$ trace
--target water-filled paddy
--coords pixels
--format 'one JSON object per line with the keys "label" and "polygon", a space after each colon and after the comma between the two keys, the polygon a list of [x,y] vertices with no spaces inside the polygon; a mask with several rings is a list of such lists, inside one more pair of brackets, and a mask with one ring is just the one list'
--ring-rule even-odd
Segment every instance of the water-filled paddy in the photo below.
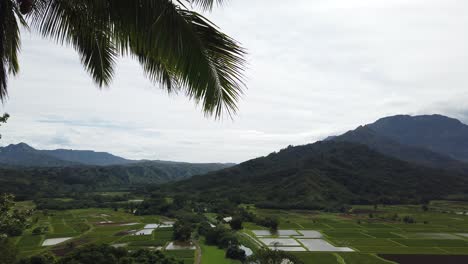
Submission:
{"label": "water-filled paddy", "polygon": [[300,246],[300,245],[295,239],[289,238],[259,238],[259,240],[263,243],[268,246],[273,246],[277,245],[278,246]]}
{"label": "water-filled paddy", "polygon": [[269,249],[274,250],[278,250],[292,252],[303,252],[308,251],[305,248],[301,247],[284,247],[278,246],[280,247],[269,247]]}
{"label": "water-filled paddy", "polygon": [[47,239],[43,241],[42,246],[50,246],[59,244],[68,240],[72,239],[72,237],[67,237],[63,238],[53,238]]}
{"label": "water-filled paddy", "polygon": [[328,242],[322,239],[298,239],[309,251],[326,252],[326,251],[333,252],[353,252],[354,250],[350,248],[346,247],[336,247],[331,244]]}
{"label": "water-filled paddy", "polygon": [[298,232],[302,234],[297,237],[306,238],[322,238],[323,236],[320,232],[312,230],[299,230]]}
{"label": "water-filled paddy", "polygon": [[142,235],[152,235],[152,234],[155,229],[144,229],[140,230],[134,233],[136,234],[133,235],[137,236]]}

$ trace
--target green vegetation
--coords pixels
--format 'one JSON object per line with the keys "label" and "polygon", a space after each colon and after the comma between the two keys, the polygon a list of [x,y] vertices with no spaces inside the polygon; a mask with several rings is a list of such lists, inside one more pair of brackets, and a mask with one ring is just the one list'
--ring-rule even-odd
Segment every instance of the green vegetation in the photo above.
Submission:
{"label": "green vegetation", "polygon": [[255,203],[256,207],[291,209],[323,209],[333,211],[347,211],[347,204],[396,204],[425,203],[430,200],[440,199],[450,194],[465,192],[468,186],[468,180],[465,175],[454,171],[446,171],[420,166],[385,156],[362,145],[345,142],[326,141],[302,146],[290,147],[264,157],[251,160],[223,170],[193,177],[187,180],[156,187],[154,191],[168,195],[183,194],[198,202],[227,201],[234,204],[245,203]]}
{"label": "green vegetation", "polygon": [[208,264],[213,263],[213,264],[217,263],[222,264],[238,264],[241,262],[240,261],[229,259],[225,257],[226,252],[222,249],[220,249],[217,247],[204,244],[202,246],[201,244],[202,256],[202,263],[206,263]]}
{"label": "green vegetation", "polygon": [[[36,199],[39,207],[54,209],[68,209],[98,207],[107,202],[119,201],[116,197],[88,194],[99,191],[119,191],[145,187],[149,184],[158,184],[181,179],[215,170],[225,168],[228,164],[199,164],[156,161],[152,162],[145,162],[127,165],[111,166],[87,166],[40,168],[0,168],[0,193],[13,193],[20,199],[25,200]],[[64,198],[80,198],[72,201],[46,200],[37,200],[41,198]],[[125,197],[124,194],[118,197]],[[110,205],[102,205],[107,207]]]}
{"label": "green vegetation", "polygon": [[[240,245],[248,247],[258,256],[263,256],[257,253],[265,247],[251,230],[270,230],[270,228],[251,222],[256,219],[268,219],[274,216],[278,224],[278,230],[314,230],[320,232],[325,240],[337,247],[349,247],[357,252],[290,252],[301,262],[306,263],[367,263],[389,263],[376,254],[468,254],[468,216],[462,213],[468,205],[462,202],[444,201],[434,201],[427,204],[425,209],[422,205],[363,205],[349,206],[347,212],[333,212],[297,210],[262,209],[251,205],[241,205],[237,207],[223,207],[223,211],[215,205],[216,212],[211,209],[206,217],[188,213],[191,207],[190,202],[181,204],[186,209],[171,209],[165,213],[179,215],[180,220],[175,229],[188,225],[195,228],[190,237],[200,245],[202,264],[221,263],[241,263],[225,256],[236,257]],[[30,218],[30,223],[21,236],[9,238],[9,243],[16,246],[20,252],[19,256],[26,257],[50,252],[60,259],[63,254],[77,250],[89,245],[120,245],[124,248],[136,250],[162,247],[164,256],[172,257],[185,263],[193,263],[195,258],[195,250],[163,250],[174,238],[174,228],[158,228],[150,235],[132,235],[129,230],[141,230],[146,224],[167,221],[166,215],[134,215],[122,210],[115,211],[110,208],[88,208],[90,209],[36,211]],[[243,228],[237,231],[218,219],[231,215],[241,220]],[[72,237],[72,239],[57,245],[45,247],[41,246],[46,239]],[[49,227],[40,234],[32,234],[39,227]],[[20,203],[21,208],[30,208],[30,202]],[[404,222],[405,216],[411,217],[415,222]],[[164,199],[171,204],[177,199]],[[278,237],[273,229],[272,238]],[[212,228],[208,221],[213,223],[217,226]],[[127,226],[120,224],[137,223]]]}
{"label": "green vegetation", "polygon": [[[193,10],[193,6],[201,7],[206,10],[211,8],[215,1],[211,0],[182,1],[178,3],[164,0],[157,1],[139,0],[130,4],[125,1],[75,1],[71,4],[45,0],[32,1],[8,0],[0,2],[0,73],[0,99],[5,100],[7,93],[7,80],[9,74],[16,75],[19,70],[18,54],[20,50],[20,26],[32,27],[46,37],[71,46],[76,49],[85,68],[99,87],[109,85],[113,77],[116,60],[119,55],[129,55],[138,59],[149,79],[170,91],[182,90],[190,98],[200,103],[205,114],[214,114],[219,117],[225,109],[230,113],[236,110],[236,103],[243,86],[244,51],[236,41],[219,31],[215,25]],[[83,13],[89,14],[84,18]]]}
{"label": "green vegetation", "polygon": [[24,210],[15,207],[14,196],[10,194],[0,194],[0,236],[6,235],[7,236],[18,236],[22,234],[23,230],[28,224],[27,218],[31,215],[32,211],[28,209]]}

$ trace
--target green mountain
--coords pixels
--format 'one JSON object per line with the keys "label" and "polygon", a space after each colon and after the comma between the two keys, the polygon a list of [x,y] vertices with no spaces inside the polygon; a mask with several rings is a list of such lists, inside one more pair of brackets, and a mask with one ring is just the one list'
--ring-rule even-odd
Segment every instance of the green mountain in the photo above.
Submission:
{"label": "green mountain", "polygon": [[368,126],[361,126],[340,136],[334,137],[328,140],[344,142],[350,142],[363,144],[374,150],[379,152],[385,155],[406,161],[426,166],[447,169],[457,170],[465,172],[468,172],[468,164],[445,155],[420,146],[405,145],[397,141],[396,140],[380,134]]}
{"label": "green mountain", "polygon": [[38,166],[49,167],[70,166],[79,165],[79,163],[71,161],[60,159],[56,157],[44,154],[42,151],[35,149],[24,143],[17,144],[12,144],[5,147],[0,147],[0,164],[10,166]]}
{"label": "green mountain", "polygon": [[63,149],[51,150],[38,150],[33,148],[25,143],[21,143],[17,144],[12,144],[5,147],[0,147],[0,164],[13,166],[36,167],[58,167],[78,165],[92,165],[103,166],[127,164],[137,162],[135,161],[126,159],[104,152],[97,152],[85,150],[67,150]]}
{"label": "green mountain", "polygon": [[418,116],[398,115],[380,119],[374,123],[366,126],[380,135],[386,137],[404,145],[422,148],[441,154],[460,161],[468,161],[468,126],[464,124],[459,120],[440,115],[424,115]]}
{"label": "green mountain", "polygon": [[277,153],[273,153],[265,157],[257,158],[226,169],[194,177],[177,183],[164,186],[161,190],[169,192],[182,192],[206,201],[228,198],[237,202],[255,203],[259,206],[289,208],[317,208],[333,203],[372,203],[377,201],[387,203],[408,203],[440,198],[450,194],[468,192],[468,177],[461,173],[425,167],[386,156],[364,145],[347,142],[325,141],[307,145],[287,148]]}
{"label": "green mountain", "polygon": [[137,162],[137,161],[125,159],[106,152],[98,152],[87,150],[75,150],[59,149],[54,150],[42,150],[41,152],[49,156],[51,156],[61,160],[83,164],[88,165],[107,166],[111,165],[115,165],[128,164]]}
{"label": "green mountain", "polygon": [[105,166],[84,166],[62,167],[1,168],[0,171],[0,193],[8,192],[13,193],[20,198],[29,198],[37,196],[54,196],[71,192],[97,191],[126,189],[139,187],[143,187],[150,184],[159,184],[188,178],[194,175],[207,173],[215,170],[224,169],[232,164],[204,163],[197,164],[193,163],[174,162],[158,161],[151,161],[127,165]]}

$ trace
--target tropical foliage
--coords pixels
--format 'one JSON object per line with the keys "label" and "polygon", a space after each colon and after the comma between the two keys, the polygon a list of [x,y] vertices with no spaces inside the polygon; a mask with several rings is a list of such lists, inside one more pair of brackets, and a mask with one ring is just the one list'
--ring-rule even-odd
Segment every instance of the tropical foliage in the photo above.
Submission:
{"label": "tropical foliage", "polygon": [[73,251],[65,257],[58,260],[52,256],[48,254],[39,255],[24,259],[18,262],[18,264],[34,264],[38,263],[43,264],[64,264],[69,263],[92,264],[139,263],[144,264],[160,263],[163,264],[181,264],[181,262],[166,256],[160,251],[136,250],[138,251],[129,252],[125,249],[117,248],[107,245],[98,245],[90,244]]}
{"label": "tropical foliage", "polygon": [[384,204],[423,203],[428,200],[441,199],[451,194],[461,194],[465,192],[468,182],[464,174],[452,171],[435,169],[413,164],[385,156],[362,145],[346,142],[326,141],[300,146],[286,148],[277,153],[248,161],[232,167],[202,175],[197,175],[186,180],[155,187],[155,192],[159,191],[167,195],[186,194],[193,200],[210,203],[214,201],[227,199],[234,204],[254,204],[258,207],[267,208],[302,209],[340,209],[345,204],[369,204],[380,203]]}
{"label": "tropical foliage", "polygon": [[9,74],[14,75],[19,72],[18,54],[20,47],[20,25],[37,30],[40,34],[61,44],[72,46],[79,54],[83,65],[99,87],[108,86],[114,75],[114,69],[118,56],[130,56],[138,60],[147,76],[153,82],[160,85],[170,92],[183,92],[190,98],[201,104],[205,114],[214,114],[217,118],[225,111],[230,114],[236,111],[236,103],[242,93],[244,60],[245,51],[234,39],[219,31],[215,25],[202,15],[194,11],[193,7],[198,7],[204,10],[210,10],[214,4],[224,2],[220,0],[138,0],[132,1],[116,0],[0,0],[0,56],[1,60],[0,75],[0,98],[5,99],[7,92],[7,79]]}
{"label": "tropical foliage", "polygon": [[0,236],[4,235],[11,236],[16,236],[21,235],[24,229],[28,223],[27,218],[31,215],[32,211],[30,210],[20,210],[14,207],[15,205],[14,200],[14,196],[11,194],[0,194]]}
{"label": "tropical foliage", "polygon": [[[0,116],[0,125],[1,127],[1,123],[6,123],[9,117],[9,114],[6,113],[2,116]],[[0,140],[1,138],[1,133],[0,135]]]}
{"label": "tropical foliage", "polygon": [[297,257],[290,253],[283,251],[264,249],[258,251],[255,255],[249,258],[248,261],[249,263],[270,264],[285,264],[283,263],[292,264],[302,264],[303,262],[297,258]]}

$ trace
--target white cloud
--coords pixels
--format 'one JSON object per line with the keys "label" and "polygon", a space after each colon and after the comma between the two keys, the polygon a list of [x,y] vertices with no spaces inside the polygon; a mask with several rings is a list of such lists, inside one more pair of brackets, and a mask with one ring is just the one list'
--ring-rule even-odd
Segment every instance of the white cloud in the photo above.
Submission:
{"label": "white cloud", "polygon": [[468,2],[460,0],[335,0],[255,1],[239,0],[230,2],[207,15],[225,31],[243,43],[249,52],[248,89],[240,105],[240,113],[232,120],[217,121],[205,118],[199,109],[184,96],[170,95],[156,88],[145,78],[137,63],[127,59],[120,60],[115,80],[109,89],[98,90],[80,65],[78,57],[73,50],[55,45],[34,35],[24,34],[21,58],[22,71],[20,76],[10,83],[10,99],[3,108],[12,115],[11,122],[1,128],[2,144],[24,141],[41,148],[61,147],[107,151],[130,158],[140,158],[194,161],[232,161],[237,162],[267,154],[291,144],[305,144],[344,131],[386,115],[401,114],[441,113],[467,120],[468,98],[468,39],[466,35]]}

